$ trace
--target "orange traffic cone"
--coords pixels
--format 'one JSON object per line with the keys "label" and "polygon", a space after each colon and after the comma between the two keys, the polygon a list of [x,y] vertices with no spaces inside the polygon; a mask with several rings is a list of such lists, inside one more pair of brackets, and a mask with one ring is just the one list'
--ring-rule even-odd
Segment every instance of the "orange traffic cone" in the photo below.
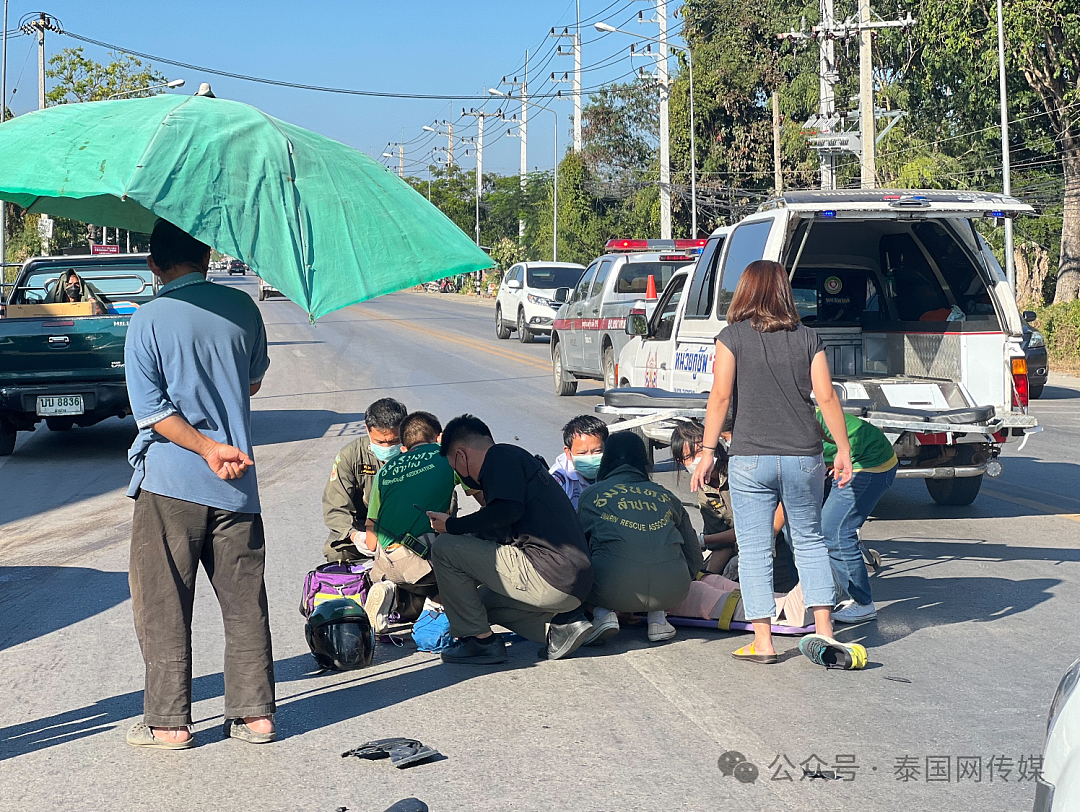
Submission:
{"label": "orange traffic cone", "polygon": [[650,274],[647,279],[646,300],[657,300],[657,293],[655,279],[654,275]]}

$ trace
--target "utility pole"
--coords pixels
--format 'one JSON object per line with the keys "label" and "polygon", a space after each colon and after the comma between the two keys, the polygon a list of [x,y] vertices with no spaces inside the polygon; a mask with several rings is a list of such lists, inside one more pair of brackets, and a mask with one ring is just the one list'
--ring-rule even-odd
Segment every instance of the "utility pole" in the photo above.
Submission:
{"label": "utility pole", "polygon": [[[30,22],[29,27],[37,32],[38,42],[38,70],[39,74],[38,91],[39,110],[45,109],[46,103],[45,30],[60,31],[54,20],[44,12],[40,12],[39,18]],[[39,232],[42,236],[42,250],[44,254],[49,254],[49,243],[51,232],[51,218],[46,214],[41,214],[39,224]],[[7,103],[5,98],[2,103]]]}
{"label": "utility pole", "polygon": [[581,82],[581,49],[580,26],[580,2],[578,3],[577,25],[574,34],[565,26],[561,33],[552,28],[549,35],[558,38],[566,38],[571,40],[571,50],[564,51],[562,46],[558,46],[557,55],[564,56],[573,56],[575,65],[573,79],[565,71],[560,79],[553,71],[550,77],[551,81],[571,84],[574,107],[573,147],[575,152],[580,152],[582,148],[582,105]]}
{"label": "utility pole", "polygon": [[[520,187],[523,193],[526,189],[528,168],[527,153],[528,90],[528,72],[529,52],[526,51],[525,56],[523,80],[519,82],[516,76],[509,82],[504,75],[502,83],[512,88],[517,87],[521,89],[517,92],[521,102],[521,109],[518,132],[515,134],[508,131],[508,135],[520,138]],[[525,228],[525,222],[524,218],[519,218],[519,241],[524,238]],[[505,95],[513,96],[513,89]]]}
{"label": "utility pole", "polygon": [[863,147],[860,160],[862,189],[871,189],[876,187],[876,155],[875,142],[876,132],[873,78],[872,31],[867,27],[871,21],[870,0],[859,0],[860,48],[859,52],[860,78],[860,115],[862,142]]}
{"label": "utility pole", "polygon": [[[812,132],[807,142],[821,155],[821,185],[823,189],[835,189],[835,154],[859,154],[863,188],[874,188],[876,175],[875,146],[904,114],[900,111],[877,111],[873,103],[872,38],[874,30],[890,28],[911,29],[916,22],[909,13],[903,18],[891,21],[871,21],[870,0],[859,0],[859,14],[837,23],[833,13],[833,0],[820,0],[821,23],[807,31],[805,27],[777,35],[780,40],[817,40],[819,45],[820,96],[818,113],[805,122],[804,127]],[[839,78],[835,66],[834,40],[860,36],[860,111],[854,115],[836,111],[834,87]],[[879,112],[892,120],[881,134],[877,134],[875,122]],[[857,118],[860,123],[858,132],[846,128],[847,123]]]}
{"label": "utility pole", "polygon": [[[1009,140],[1009,130],[1005,65],[1005,50],[1002,0],[997,0],[998,53],[1001,130],[1003,169],[1003,195],[1011,195],[1011,166]],[[1013,225],[1012,217],[1005,219],[1005,255],[1007,280],[1015,298],[1016,288]]]}
{"label": "utility pole", "polygon": [[774,91],[772,95],[772,119],[773,141],[774,179],[774,194],[778,196],[782,194],[783,186],[781,160],[781,145],[780,141],[781,133],[778,94]]}
{"label": "utility pole", "polygon": [[468,116],[475,117],[477,121],[476,154],[476,177],[475,200],[475,240],[477,245],[481,245],[480,236],[480,204],[482,193],[483,161],[483,142],[484,122],[486,117],[491,116],[501,118],[501,112],[496,114],[490,114],[474,108],[468,111],[462,110],[462,116]]}
{"label": "utility pole", "polygon": [[[656,64],[656,74],[651,74],[657,83],[659,90],[659,143],[661,239],[672,239],[671,206],[669,102],[670,92],[668,57],[667,4],[666,0],[655,0],[657,14],[655,20],[644,19],[643,14],[639,13],[638,23],[658,23],[660,32],[656,39],[646,38],[657,43],[658,49],[654,52],[650,43],[643,51],[631,46],[631,56],[641,56],[652,57]],[[644,77],[648,75],[643,68],[639,71],[639,76]]]}

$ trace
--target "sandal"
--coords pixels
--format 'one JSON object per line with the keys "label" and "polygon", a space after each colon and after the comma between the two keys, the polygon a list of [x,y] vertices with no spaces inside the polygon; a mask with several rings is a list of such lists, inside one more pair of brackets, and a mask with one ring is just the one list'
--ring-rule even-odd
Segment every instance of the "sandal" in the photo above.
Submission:
{"label": "sandal", "polygon": [[779,658],[775,653],[771,654],[761,654],[755,652],[753,642],[743,647],[732,653],[732,656],[738,660],[763,664],[774,664],[778,662]]}
{"label": "sandal", "polygon": [[270,743],[276,741],[276,729],[270,733],[260,733],[251,729],[241,718],[224,720],[223,733],[227,738],[235,738],[246,742],[255,744]]}
{"label": "sandal", "polygon": [[194,745],[193,735],[183,742],[172,742],[160,739],[153,735],[153,728],[141,722],[132,726],[126,737],[126,742],[131,746],[171,750],[191,749]]}

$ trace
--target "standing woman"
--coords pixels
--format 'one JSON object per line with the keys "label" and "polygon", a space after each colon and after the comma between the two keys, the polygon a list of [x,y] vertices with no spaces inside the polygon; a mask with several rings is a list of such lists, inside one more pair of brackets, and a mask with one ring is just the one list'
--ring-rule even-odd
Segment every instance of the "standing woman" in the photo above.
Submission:
{"label": "standing woman", "polygon": [[818,665],[862,669],[866,661],[865,648],[832,640],[831,612],[835,599],[835,586],[821,526],[821,512],[826,471],[822,456],[823,446],[811,398],[812,393],[837,448],[833,471],[837,487],[844,488],[853,475],[845,418],[833,387],[823,344],[815,332],[801,324],[787,272],[778,262],[762,260],[749,263],[739,280],[727,316],[728,324],[717,337],[713,383],[706,413],[703,454],[691,480],[691,491],[701,488],[712,465],[721,428],[732,401],[734,416],[729,464],[729,478],[734,522],[740,550],[740,582],[746,617],[753,623],[755,640],[732,654],[738,659],[767,664],[778,662],[771,636],[771,619],[776,610],[773,595],[773,519],[778,503],[783,505],[806,606],[813,609],[817,633],[801,640],[799,649]]}

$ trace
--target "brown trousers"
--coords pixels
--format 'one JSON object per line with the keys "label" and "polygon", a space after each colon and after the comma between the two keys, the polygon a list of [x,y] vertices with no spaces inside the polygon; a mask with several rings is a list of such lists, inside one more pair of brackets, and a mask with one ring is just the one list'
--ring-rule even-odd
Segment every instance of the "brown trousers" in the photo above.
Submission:
{"label": "brown trousers", "polygon": [[[433,597],[439,593],[431,563],[410,550],[400,546],[388,551],[380,546],[375,552],[375,559],[371,569],[372,582],[389,581],[409,592],[427,597]],[[435,533],[421,535],[420,540],[432,545],[435,540]]]}
{"label": "brown trousers", "polygon": [[152,727],[175,727],[191,724],[192,649],[191,627],[197,569],[201,562],[220,603],[225,631],[225,718],[235,718],[266,715],[275,712],[275,688],[266,592],[264,581],[265,544],[261,517],[257,514],[240,514],[143,491],[138,494],[134,510],[129,575],[136,631],[145,663],[144,722]]}

